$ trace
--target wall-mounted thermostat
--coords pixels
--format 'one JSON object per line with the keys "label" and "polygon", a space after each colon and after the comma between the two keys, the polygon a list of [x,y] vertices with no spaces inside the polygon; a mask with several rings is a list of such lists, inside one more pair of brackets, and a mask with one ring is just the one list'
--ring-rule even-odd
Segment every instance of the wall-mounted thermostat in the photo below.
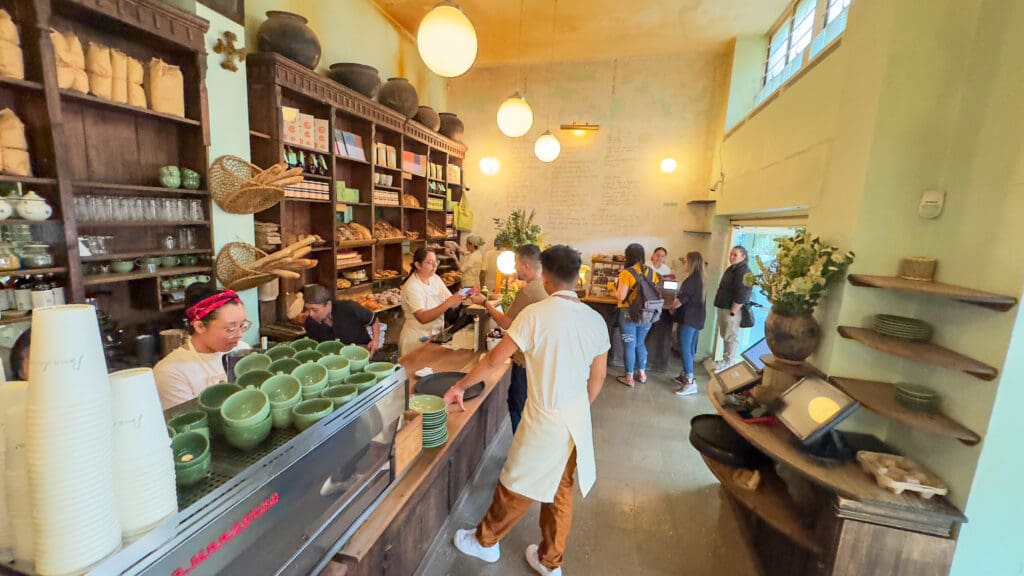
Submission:
{"label": "wall-mounted thermostat", "polygon": [[932,219],[936,218],[941,214],[944,204],[945,192],[936,190],[928,190],[923,193],[918,209],[918,213],[921,218]]}

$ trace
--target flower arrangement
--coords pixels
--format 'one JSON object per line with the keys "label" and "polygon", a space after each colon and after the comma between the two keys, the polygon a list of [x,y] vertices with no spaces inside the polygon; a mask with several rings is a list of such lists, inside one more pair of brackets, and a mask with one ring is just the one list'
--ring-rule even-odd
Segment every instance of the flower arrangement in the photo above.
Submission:
{"label": "flower arrangement", "polygon": [[528,217],[523,209],[515,209],[506,219],[494,218],[493,221],[497,231],[494,242],[495,247],[514,250],[526,244],[537,244],[541,236],[542,232],[540,225],[534,222],[535,211],[531,211]]}
{"label": "flower arrangement", "polygon": [[767,266],[758,258],[758,264],[763,272],[757,276],[749,272],[743,280],[746,285],[760,288],[772,304],[775,313],[786,316],[793,316],[813,313],[820,300],[827,295],[830,287],[844,273],[855,257],[853,252],[841,253],[838,247],[824,243],[815,235],[808,235],[801,229],[793,238],[777,238],[778,252],[776,260]]}

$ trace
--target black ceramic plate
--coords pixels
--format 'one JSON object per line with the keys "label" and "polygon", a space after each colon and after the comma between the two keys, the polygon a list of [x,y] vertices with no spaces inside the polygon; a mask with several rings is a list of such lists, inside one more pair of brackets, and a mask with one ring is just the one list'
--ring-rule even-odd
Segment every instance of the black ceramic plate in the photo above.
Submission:
{"label": "black ceramic plate", "polygon": [[763,454],[731,428],[720,415],[698,415],[691,420],[691,427],[689,437],[690,443],[699,451],[706,456],[730,466],[744,468],[755,468],[766,460]]}
{"label": "black ceramic plate", "polygon": [[[439,372],[423,377],[418,380],[415,386],[415,392],[419,394],[429,394],[444,398],[443,397],[450,387],[466,375],[466,373],[460,372]],[[484,390],[484,382],[478,382],[464,391],[463,400],[469,400],[479,395]]]}

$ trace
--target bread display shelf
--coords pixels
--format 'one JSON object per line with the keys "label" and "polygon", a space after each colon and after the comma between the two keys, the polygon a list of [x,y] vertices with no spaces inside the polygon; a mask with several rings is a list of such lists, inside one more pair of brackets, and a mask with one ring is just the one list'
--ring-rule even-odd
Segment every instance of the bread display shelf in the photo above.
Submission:
{"label": "bread display shelf", "polygon": [[12,87],[36,91],[42,91],[44,88],[42,84],[37,82],[14,78],[0,76],[0,88],[10,88]]}
{"label": "bread display shelf", "polygon": [[373,264],[372,262],[361,261],[359,262],[344,264],[338,264],[337,267],[338,271],[343,270],[366,267]]}
{"label": "bread display shelf", "polygon": [[942,297],[965,303],[998,311],[1007,311],[1013,308],[1017,303],[1017,298],[943,283],[905,279],[900,277],[857,274],[852,274],[847,278],[854,286],[875,288]]}
{"label": "bread display shelf", "polygon": [[376,238],[370,240],[356,240],[339,242],[336,247],[340,249],[348,248],[369,247],[377,242]]}
{"label": "bread display shelf", "polygon": [[8,182],[35,185],[57,185],[57,180],[53,178],[46,178],[0,174],[0,182]]}
{"label": "bread display shelf", "polygon": [[830,380],[866,408],[881,415],[916,429],[957,439],[967,445],[974,445],[981,441],[980,436],[953,419],[941,413],[928,413],[910,410],[904,407],[896,401],[894,386],[888,383],[851,378],[833,377]]}
{"label": "bread display shelf", "polygon": [[923,363],[937,365],[948,369],[961,371],[983,380],[989,381],[996,378],[998,371],[993,367],[951,350],[930,342],[914,342],[880,335],[869,329],[845,326],[840,326],[836,329],[843,338],[854,340],[878,351]]}

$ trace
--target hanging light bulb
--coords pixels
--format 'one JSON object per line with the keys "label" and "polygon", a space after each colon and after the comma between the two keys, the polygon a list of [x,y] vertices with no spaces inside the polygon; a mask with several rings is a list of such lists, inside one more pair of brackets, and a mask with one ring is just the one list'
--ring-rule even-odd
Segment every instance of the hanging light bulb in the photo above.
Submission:
{"label": "hanging light bulb", "polygon": [[677,162],[674,158],[668,157],[663,159],[660,163],[660,168],[662,172],[667,174],[675,171],[677,167]]}
{"label": "hanging light bulb", "polygon": [[422,20],[417,32],[417,45],[420,56],[430,70],[443,77],[455,77],[464,74],[472,65],[476,58],[478,45],[476,32],[471,22],[456,4],[446,0],[436,5]]}
{"label": "hanging light bulb", "polygon": [[496,174],[500,171],[500,163],[499,158],[487,156],[480,159],[479,165],[482,173],[488,176],[492,176]]}
{"label": "hanging light bulb", "polygon": [[500,131],[506,136],[516,138],[524,135],[532,128],[533,118],[533,111],[527,101],[517,91],[502,103],[497,112],[497,121]]}
{"label": "hanging light bulb", "polygon": [[549,131],[545,131],[538,139],[535,143],[534,149],[536,157],[543,162],[549,163],[557,159],[560,153],[560,144],[557,138]]}

